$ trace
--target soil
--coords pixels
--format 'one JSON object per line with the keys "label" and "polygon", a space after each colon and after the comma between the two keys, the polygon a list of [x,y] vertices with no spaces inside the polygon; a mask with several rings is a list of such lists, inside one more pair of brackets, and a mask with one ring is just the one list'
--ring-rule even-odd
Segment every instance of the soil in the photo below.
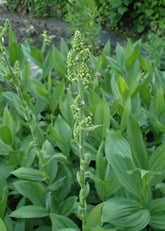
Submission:
{"label": "soil", "polygon": [[[50,18],[34,18],[31,16],[23,16],[18,14],[14,14],[8,11],[8,10],[5,6],[5,4],[0,5],[0,26],[4,26],[3,25],[6,19],[9,19],[12,28],[16,35],[17,40],[19,44],[23,43],[26,40],[28,40],[30,44],[35,46],[39,48],[41,48],[42,44],[42,35],[45,30],[52,38],[52,43],[56,45],[58,48],[61,38],[63,38],[67,40],[71,37],[71,33],[68,29],[69,25],[69,23],[62,21],[58,19]],[[7,38],[5,42],[6,47],[8,44]]]}

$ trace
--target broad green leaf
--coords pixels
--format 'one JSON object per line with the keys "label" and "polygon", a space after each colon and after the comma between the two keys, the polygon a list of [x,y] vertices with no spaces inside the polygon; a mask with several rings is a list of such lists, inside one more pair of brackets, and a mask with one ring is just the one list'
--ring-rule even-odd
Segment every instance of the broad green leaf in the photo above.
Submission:
{"label": "broad green leaf", "polygon": [[6,180],[3,178],[5,176],[1,175],[0,178],[0,183],[1,187],[0,194],[0,217],[2,218],[4,217],[7,206],[8,196],[8,188]]}
{"label": "broad green leaf", "polygon": [[118,85],[117,80],[114,75],[113,75],[111,79],[111,83],[112,91],[116,101],[121,105],[123,105],[123,98],[119,90],[119,89]]}
{"label": "broad green leaf", "polygon": [[42,68],[43,72],[43,76],[44,80],[47,76],[50,76],[51,78],[51,74],[50,74],[53,68],[53,65],[50,61],[50,57],[52,53],[52,47],[49,48],[51,49],[49,49],[43,62]]}
{"label": "broad green leaf", "polygon": [[19,193],[30,200],[34,205],[44,206],[45,201],[44,200],[45,195],[46,191],[46,190],[40,183],[36,182],[21,180],[14,182],[14,186],[17,192]]}
{"label": "broad green leaf", "polygon": [[63,164],[59,164],[61,165],[59,166],[57,174],[56,179],[60,179],[64,177],[65,177],[64,181],[60,188],[57,189],[56,193],[56,197],[57,201],[64,201],[64,200],[70,192],[72,184],[73,184],[72,174],[71,169],[68,168],[67,165]]}
{"label": "broad green leaf", "polygon": [[29,62],[27,62],[24,64],[23,73],[23,88],[25,92],[30,88],[32,83],[30,82],[32,82],[31,79],[32,74]]}
{"label": "broad green leaf", "polygon": [[31,50],[32,61],[37,65],[41,67],[42,67],[43,60],[44,56],[43,58],[43,53],[38,49],[36,47],[32,47]]}
{"label": "broad green leaf", "polygon": [[160,117],[160,116],[164,110],[165,108],[164,95],[163,88],[161,87],[157,90],[156,99],[156,111],[159,117]]}
{"label": "broad green leaf", "polygon": [[34,63],[40,67],[42,67],[43,60],[43,56],[42,52],[38,49],[34,47],[31,48],[25,44],[22,44],[22,50],[24,55]]}
{"label": "broad green leaf", "polygon": [[56,131],[54,127],[50,125],[49,124],[49,129],[51,134],[55,140],[56,141],[62,145],[64,145],[64,143],[59,136]]}
{"label": "broad green leaf", "polygon": [[152,154],[151,156],[150,156],[148,169],[151,171],[157,172],[158,174],[152,179],[150,184],[153,185],[160,183],[164,178],[165,180],[165,143],[162,144],[157,148],[156,149]]}
{"label": "broad green leaf", "polygon": [[101,203],[99,204],[93,208],[91,212],[89,213],[86,224],[85,229],[90,230],[90,228],[94,228],[98,226],[101,226],[102,222],[101,224],[101,215],[103,204],[104,203]]}
{"label": "broad green leaf", "polygon": [[19,150],[17,151],[10,151],[9,156],[9,164],[12,165],[18,165],[18,166],[22,164],[23,156],[24,156],[24,152]]}
{"label": "broad green leaf", "polygon": [[123,96],[127,99],[128,94],[129,90],[128,86],[125,80],[122,76],[119,76],[118,81],[118,87],[121,94]]}
{"label": "broad green leaf", "polygon": [[141,48],[140,48],[139,44],[137,44],[134,49],[133,52],[130,57],[126,60],[126,66],[128,70],[136,61],[139,57],[141,52]]}
{"label": "broad green leaf", "polygon": [[128,98],[124,106],[124,110],[122,115],[120,124],[120,128],[124,130],[127,128],[127,123],[128,125],[129,118],[131,111],[131,102],[130,98]]}
{"label": "broad green leaf", "polygon": [[102,142],[98,149],[97,155],[96,158],[96,170],[99,177],[99,178],[103,180],[105,176],[106,166],[106,162],[103,152],[104,143]]}
{"label": "broad green leaf", "polygon": [[5,224],[1,218],[0,219],[0,230],[3,231],[7,231],[7,228]]}
{"label": "broad green leaf", "polygon": [[13,43],[17,43],[16,35],[15,34],[11,27],[10,26],[9,33],[9,49]]}
{"label": "broad green leaf", "polygon": [[49,96],[47,90],[42,86],[37,84],[36,87],[36,89],[38,93],[40,96],[41,97],[43,97],[44,101],[45,99],[47,103],[49,99]]}
{"label": "broad green leaf", "polygon": [[130,170],[134,170],[136,167],[133,161],[129,144],[128,143],[123,137],[116,132],[114,132],[108,131],[107,134],[106,139],[105,152],[106,158],[108,162],[112,167],[120,183],[128,190],[135,195],[139,197],[141,197],[142,194],[143,196],[144,189],[143,182],[140,176],[136,175],[131,175],[127,172]]}
{"label": "broad green leaf", "polygon": [[64,216],[69,216],[70,214],[73,210],[76,202],[78,198],[77,196],[71,196],[69,197],[64,201],[61,209],[60,214]]}
{"label": "broad green leaf", "polygon": [[60,153],[56,153],[52,155],[48,158],[46,158],[47,160],[46,164],[45,165],[51,164],[49,163],[55,159],[58,160],[67,160],[67,157],[61,153],[59,152]]}
{"label": "broad green leaf", "polygon": [[12,172],[12,174],[19,178],[27,180],[39,181],[43,181],[47,178],[43,175],[45,174],[40,170],[35,169],[31,168],[19,167],[21,168],[19,168]]}
{"label": "broad green leaf", "polygon": [[7,143],[3,143],[5,142],[0,138],[0,155],[9,155],[9,152],[12,151],[12,147],[11,146],[6,144]]}
{"label": "broad green leaf", "polygon": [[54,127],[57,132],[57,133],[63,142],[66,144],[70,143],[70,141],[72,137],[72,132],[69,126],[61,116],[59,116],[56,121]]}
{"label": "broad green leaf", "polygon": [[98,195],[101,200],[104,201],[110,198],[111,195],[117,190],[121,187],[121,185],[117,179],[116,175],[115,177],[113,171],[109,164],[107,162],[103,154],[103,151],[101,150],[103,147],[103,142],[102,144],[99,148],[96,158],[96,178],[97,176],[105,183],[103,184],[95,182],[95,187]]}
{"label": "broad green leaf", "polygon": [[50,130],[54,133],[51,134],[54,135],[56,134],[56,138],[57,138],[59,139],[55,141],[59,142],[57,143],[59,148],[63,151],[64,154],[69,155],[70,146],[70,142],[72,137],[72,131],[70,127],[66,122],[61,116],[58,116],[57,120],[55,121],[54,130],[52,129]]}
{"label": "broad green leaf", "polygon": [[14,231],[21,231],[19,230],[24,231],[25,231],[25,220],[23,219],[18,219],[20,220],[16,220],[18,221],[16,222],[14,227]]}
{"label": "broad green leaf", "polygon": [[64,39],[62,38],[60,42],[60,48],[61,54],[63,58],[63,60],[65,60],[66,62],[67,58],[67,55],[69,51],[68,46]]}
{"label": "broad green leaf", "polygon": [[112,58],[107,56],[106,58],[111,66],[112,69],[114,69],[122,76],[126,79],[127,74],[125,70],[122,66],[122,65],[118,63],[115,59]]}
{"label": "broad green leaf", "polygon": [[53,92],[52,96],[51,96],[49,104],[52,111],[53,114],[56,108],[59,103],[59,101],[63,95],[65,87],[64,81],[61,81],[56,87]]}
{"label": "broad green leaf", "polygon": [[50,56],[50,60],[53,64],[55,68],[55,70],[59,73],[60,77],[64,78],[65,80],[66,76],[66,65],[65,61],[64,61],[62,56],[59,50],[58,50],[54,47],[53,51],[52,52],[52,56]]}
{"label": "broad green leaf", "polygon": [[141,77],[141,74],[140,71],[137,75],[136,79],[135,77],[134,79],[131,83],[129,89],[129,96],[132,98],[136,93],[137,95],[138,87]]}
{"label": "broad green leaf", "polygon": [[61,178],[56,181],[47,187],[47,189],[51,191],[55,191],[61,187],[64,183],[66,181],[64,181],[66,177],[65,176]]}
{"label": "broad green leaf", "polygon": [[155,188],[160,190],[164,197],[165,195],[165,183],[158,183],[155,187]]}
{"label": "broad green leaf", "polygon": [[160,230],[164,230],[165,228],[165,218],[164,220],[165,214],[165,198],[161,198],[153,200],[148,204],[147,208],[149,209],[151,216],[151,218],[149,224],[152,227],[157,230],[157,229]]}
{"label": "broad green leaf", "polygon": [[162,171],[157,172],[151,171],[146,170],[137,168],[137,169],[129,171],[127,171],[131,174],[139,174],[144,181],[144,185],[146,186],[150,185],[148,186],[152,186],[156,184],[162,180],[159,179],[162,179],[162,175],[165,175],[162,172]]}
{"label": "broad green leaf", "polygon": [[110,56],[111,52],[111,49],[110,40],[108,40],[105,45],[102,52],[105,56]]}
{"label": "broad green leaf", "polygon": [[15,64],[16,61],[20,60],[21,56],[21,49],[17,43],[12,43],[9,50],[9,59],[12,64]]}
{"label": "broad green leaf", "polygon": [[161,170],[165,169],[165,143],[161,144],[158,148],[157,147],[150,157],[149,161],[149,165],[148,169],[154,171]]}
{"label": "broad green leaf", "polygon": [[139,58],[140,63],[143,69],[149,73],[152,74],[153,72],[152,68],[148,61],[141,55]]}
{"label": "broad green leaf", "polygon": [[105,99],[103,99],[98,103],[94,117],[94,121],[95,125],[102,125],[96,129],[94,134],[102,141],[105,137],[106,133],[106,130],[109,129],[110,123],[110,113],[109,106]]}
{"label": "broad green leaf", "polygon": [[36,218],[45,217],[49,215],[48,211],[43,207],[39,206],[32,205],[28,205],[28,206],[21,207],[17,209],[10,214],[10,217],[19,218]]}
{"label": "broad green leaf", "polygon": [[77,225],[70,219],[64,216],[56,214],[57,213],[52,213],[51,212],[50,217],[52,224],[52,231],[56,231],[60,229],[68,228],[72,228],[77,230],[79,231],[79,229]]}
{"label": "broad green leaf", "polygon": [[0,127],[0,137],[3,141],[5,144],[10,145],[12,146],[13,140],[12,139],[12,135],[9,127],[5,126],[1,126],[3,127]]}
{"label": "broad green leaf", "polygon": [[74,121],[72,112],[71,107],[71,106],[73,103],[73,97],[72,95],[68,90],[67,93],[63,101],[61,99],[59,106],[61,113],[63,117],[70,126],[71,127],[73,127],[73,121]]}
{"label": "broad green leaf", "polygon": [[116,226],[121,228],[122,230],[135,231],[139,231],[146,227],[148,224],[150,220],[150,212],[148,209],[144,209],[141,204],[134,200],[123,198],[112,198],[104,203],[103,205],[102,212],[102,218],[101,216],[102,223],[111,223]]}
{"label": "broad green leaf", "polygon": [[11,132],[12,137],[12,141],[14,141],[15,136],[17,129],[17,124],[15,120],[13,118],[11,114],[8,109],[8,107],[6,106],[3,113],[3,126],[5,126],[9,127],[9,128]]}
{"label": "broad green leaf", "polygon": [[128,136],[131,149],[132,156],[135,164],[138,167],[143,169],[147,169],[148,163],[148,156],[147,151],[144,144],[142,135],[138,123],[133,115],[131,115],[128,121]]}

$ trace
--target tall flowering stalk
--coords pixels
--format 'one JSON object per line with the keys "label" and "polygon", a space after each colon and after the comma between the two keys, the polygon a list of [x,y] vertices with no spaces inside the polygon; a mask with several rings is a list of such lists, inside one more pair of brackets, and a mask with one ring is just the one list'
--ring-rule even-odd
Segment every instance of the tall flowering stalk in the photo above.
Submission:
{"label": "tall flowering stalk", "polygon": [[79,147],[80,165],[80,170],[77,174],[77,178],[81,189],[80,190],[79,197],[78,210],[79,216],[82,221],[82,230],[85,230],[86,211],[87,210],[86,205],[86,199],[89,192],[89,185],[86,181],[86,170],[89,165],[90,161],[90,156],[88,153],[84,153],[85,130],[89,127],[91,123],[91,119],[89,116],[85,118],[84,109],[85,104],[84,99],[84,90],[87,89],[90,83],[91,79],[90,70],[89,72],[88,64],[90,56],[89,48],[86,48],[80,32],[76,31],[73,42],[72,48],[68,54],[67,60],[68,74],[67,76],[70,81],[78,84],[78,93],[74,101],[74,103],[71,107],[73,112],[75,123],[74,133],[74,137]]}
{"label": "tall flowering stalk", "polygon": [[16,61],[13,67],[11,66],[6,53],[6,50],[2,41],[4,37],[8,32],[10,27],[10,23],[9,20],[6,20],[4,26],[5,27],[0,26],[0,69],[3,75],[1,76],[6,80],[7,80],[9,84],[16,92],[18,96],[16,99],[17,109],[23,118],[24,118],[28,125],[30,129],[33,140],[34,145],[37,149],[38,153],[38,157],[40,161],[46,180],[45,180],[48,185],[51,184],[47,170],[43,154],[41,149],[39,145],[38,139],[36,135],[35,128],[36,130],[36,119],[33,113],[29,107],[26,101],[22,92],[21,85],[21,74],[20,70],[19,63],[20,62]]}

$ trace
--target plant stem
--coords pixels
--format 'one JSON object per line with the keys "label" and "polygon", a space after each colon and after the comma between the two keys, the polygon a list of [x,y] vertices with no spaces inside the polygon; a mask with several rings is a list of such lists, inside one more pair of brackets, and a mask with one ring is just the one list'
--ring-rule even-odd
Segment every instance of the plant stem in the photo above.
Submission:
{"label": "plant stem", "polygon": [[[82,127],[80,126],[79,142],[79,146],[80,162],[80,188],[81,186],[80,194],[79,198],[82,210],[82,231],[85,229],[85,225],[86,211],[86,198],[84,197],[85,185],[85,169],[83,165],[81,165],[81,161],[85,160],[84,159],[84,145],[85,133]],[[84,87],[83,83],[81,79],[79,79],[78,84],[79,95],[81,99],[81,101],[79,113],[79,117],[80,121],[83,121],[84,119]]]}

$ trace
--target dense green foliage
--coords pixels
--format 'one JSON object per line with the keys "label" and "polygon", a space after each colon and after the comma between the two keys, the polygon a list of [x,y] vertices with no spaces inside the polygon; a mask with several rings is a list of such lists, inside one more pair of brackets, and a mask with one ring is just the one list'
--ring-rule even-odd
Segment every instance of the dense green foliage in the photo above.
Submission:
{"label": "dense green foliage", "polygon": [[18,11],[20,8],[24,14],[26,14],[30,13],[37,17],[43,17],[50,16],[63,17],[66,13],[67,10],[66,7],[67,0],[66,1],[54,0],[43,0],[45,1],[37,0],[7,0],[7,4],[8,8],[12,11]]}
{"label": "dense green foliage", "polygon": [[[5,27],[0,29],[0,80],[8,86],[7,91],[0,87],[0,200],[0,231],[77,231],[81,230],[80,214],[83,208],[77,199],[82,197],[86,198],[87,207],[85,213],[83,231],[101,231],[106,230],[131,231],[164,230],[165,224],[165,142],[164,138],[165,130],[165,73],[141,54],[141,41],[137,41],[134,45],[129,39],[125,49],[118,44],[116,48],[116,56],[112,58],[110,43],[106,44],[100,56],[90,55],[89,66],[83,70],[86,57],[82,51],[82,42],[78,46],[73,44],[73,50],[70,54],[72,61],[67,63],[69,50],[66,43],[62,38],[59,51],[54,45],[45,54],[45,46],[40,50],[35,47],[31,47],[28,43],[19,44],[7,21]],[[83,82],[84,97],[83,101],[77,95],[82,92],[81,87],[77,88],[77,84],[66,77],[69,73],[76,79],[80,76],[85,79],[89,67],[92,80],[88,79],[88,88],[85,87],[87,81]],[[86,137],[83,144],[87,159],[80,157],[79,145],[76,139],[77,129],[83,130]],[[91,118],[91,126],[86,126],[85,121],[73,116],[80,111],[83,105],[84,120],[89,114]],[[28,60],[29,59],[42,69],[34,79]],[[9,50],[5,50],[2,39],[9,28]],[[85,187],[81,185],[81,169],[85,169]],[[71,109],[73,103],[79,106]]]}

